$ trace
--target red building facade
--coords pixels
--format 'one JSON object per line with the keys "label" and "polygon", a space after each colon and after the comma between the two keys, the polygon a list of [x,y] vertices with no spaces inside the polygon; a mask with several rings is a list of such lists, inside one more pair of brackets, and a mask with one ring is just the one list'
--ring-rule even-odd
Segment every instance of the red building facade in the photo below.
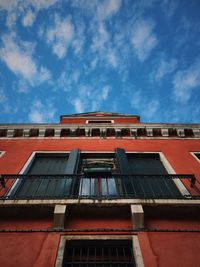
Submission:
{"label": "red building facade", "polygon": [[0,266],[26,266],[57,266],[147,266],[151,267],[158,266],[164,267],[179,266],[199,266],[200,258],[200,152],[200,124],[167,124],[141,123],[138,116],[114,113],[94,112],[61,116],[59,124],[18,124],[0,125],[0,170],[1,176],[0,199]]}

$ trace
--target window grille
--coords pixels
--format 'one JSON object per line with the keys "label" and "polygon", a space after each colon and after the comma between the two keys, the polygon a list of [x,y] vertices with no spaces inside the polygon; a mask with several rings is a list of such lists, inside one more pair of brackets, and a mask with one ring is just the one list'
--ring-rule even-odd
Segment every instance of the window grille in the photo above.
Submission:
{"label": "window grille", "polygon": [[135,265],[132,248],[131,241],[125,240],[85,240],[77,241],[67,241],[66,243],[62,267],[135,267]]}

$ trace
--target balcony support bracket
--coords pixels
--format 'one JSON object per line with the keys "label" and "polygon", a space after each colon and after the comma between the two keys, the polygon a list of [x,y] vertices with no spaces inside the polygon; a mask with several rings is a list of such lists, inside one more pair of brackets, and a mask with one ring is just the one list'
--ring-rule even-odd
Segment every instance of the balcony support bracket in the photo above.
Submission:
{"label": "balcony support bracket", "polygon": [[132,226],[133,230],[135,227],[136,229],[140,228],[144,228],[144,213],[142,205],[131,205],[131,214],[132,222]]}
{"label": "balcony support bracket", "polygon": [[54,214],[54,228],[59,229],[64,229],[65,214],[66,210],[66,205],[55,205]]}

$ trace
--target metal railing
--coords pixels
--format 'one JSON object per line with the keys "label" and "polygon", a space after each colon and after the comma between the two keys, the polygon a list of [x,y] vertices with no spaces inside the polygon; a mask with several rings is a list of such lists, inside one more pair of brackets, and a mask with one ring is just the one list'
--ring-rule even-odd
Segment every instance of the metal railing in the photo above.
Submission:
{"label": "metal railing", "polygon": [[194,187],[196,179],[194,175],[187,174],[147,175],[123,175],[117,174],[109,176],[99,176],[71,175],[29,175],[10,174],[8,175],[0,175],[0,199],[64,199],[68,198],[75,199],[108,199],[131,198],[142,198],[165,199],[181,199],[193,196],[189,192],[188,195],[182,195],[176,185],[176,181],[181,181],[192,187]]}

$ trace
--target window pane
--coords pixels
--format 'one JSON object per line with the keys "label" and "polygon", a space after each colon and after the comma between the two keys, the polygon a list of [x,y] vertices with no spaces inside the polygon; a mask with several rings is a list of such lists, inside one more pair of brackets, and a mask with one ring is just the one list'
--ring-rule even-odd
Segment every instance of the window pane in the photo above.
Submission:
{"label": "window pane", "polygon": [[117,194],[115,179],[113,178],[102,178],[101,182],[102,188],[102,195],[105,196],[116,196]]}

